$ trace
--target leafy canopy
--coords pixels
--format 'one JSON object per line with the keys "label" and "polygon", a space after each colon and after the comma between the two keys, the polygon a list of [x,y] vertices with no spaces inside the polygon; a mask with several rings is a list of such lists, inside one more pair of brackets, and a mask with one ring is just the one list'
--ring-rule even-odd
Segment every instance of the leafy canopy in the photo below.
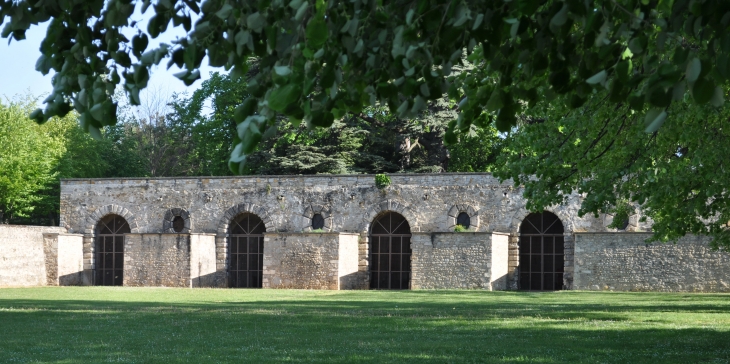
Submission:
{"label": "leafy canopy", "polygon": [[[725,95],[720,87],[730,76],[730,31],[730,2],[715,0],[663,0],[563,1],[531,0],[495,1],[413,0],[406,1],[352,0],[171,1],[93,0],[3,0],[0,4],[3,37],[22,40],[29,26],[51,20],[36,67],[44,75],[54,69],[53,91],[45,101],[45,110],[36,110],[31,117],[40,122],[75,109],[79,113],[81,126],[97,137],[101,127],[116,123],[116,104],[110,97],[117,85],[123,85],[132,104],[139,104],[139,92],[146,87],[154,65],[165,61],[182,69],[176,76],[188,85],[199,78],[199,68],[206,55],[211,66],[228,69],[234,77],[246,74],[250,57],[259,58],[258,70],[248,84],[249,98],[239,104],[234,116],[238,125],[229,167],[242,172],[245,160],[280,115],[315,126],[328,127],[348,112],[357,113],[379,102],[399,117],[414,116],[426,108],[428,102],[446,94],[459,103],[459,114],[445,135],[446,142],[456,142],[458,134],[474,124],[483,127],[495,123],[499,130],[509,130],[516,122],[516,116],[527,106],[560,94],[571,109],[583,105],[595,90],[609,89],[611,103],[625,105],[644,115],[645,131],[656,131],[667,118],[669,105],[689,91],[693,103],[721,105]],[[148,44],[171,26],[185,28],[188,36],[150,50]],[[130,19],[137,5],[152,14],[146,30]],[[477,66],[473,71],[454,75],[451,68],[460,62],[465,52]],[[130,27],[135,34],[130,40],[125,34]]]}
{"label": "leafy canopy", "polygon": [[667,110],[673,117],[666,121],[660,132],[645,133],[641,115],[626,105],[611,105],[607,95],[598,95],[590,98],[582,108],[573,111],[563,104],[557,103],[527,110],[524,121],[505,140],[506,147],[498,158],[496,175],[503,179],[511,179],[524,186],[529,210],[540,210],[552,205],[563,203],[573,191],[584,194],[579,214],[611,213],[615,215],[613,227],[620,228],[625,219],[634,214],[634,206],[640,206],[642,215],[652,220],[653,240],[672,241],[688,233],[712,236],[714,245],[730,247],[730,230],[726,227],[730,217],[730,197],[727,192],[730,175],[726,159],[730,152],[730,111],[725,108],[719,112],[709,105],[697,105],[689,100],[674,102]]}

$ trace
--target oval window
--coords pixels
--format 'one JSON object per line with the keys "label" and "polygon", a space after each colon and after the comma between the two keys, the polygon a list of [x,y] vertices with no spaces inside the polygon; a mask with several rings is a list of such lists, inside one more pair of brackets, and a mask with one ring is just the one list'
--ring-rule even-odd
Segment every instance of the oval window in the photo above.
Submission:
{"label": "oval window", "polygon": [[185,223],[184,219],[180,216],[175,216],[172,222],[173,231],[179,233],[183,231],[185,227]]}

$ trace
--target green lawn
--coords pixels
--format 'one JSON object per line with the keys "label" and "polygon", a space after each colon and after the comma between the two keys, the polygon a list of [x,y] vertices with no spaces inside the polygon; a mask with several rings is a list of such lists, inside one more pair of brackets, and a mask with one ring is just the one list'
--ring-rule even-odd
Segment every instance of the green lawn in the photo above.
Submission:
{"label": "green lawn", "polygon": [[604,293],[580,292],[531,293],[517,292],[445,291],[326,291],[134,288],[73,287],[0,288],[0,363],[45,362],[49,363],[104,362],[139,363],[304,362],[524,362],[547,363],[581,362],[592,363],[730,363],[730,295],[716,294]]}

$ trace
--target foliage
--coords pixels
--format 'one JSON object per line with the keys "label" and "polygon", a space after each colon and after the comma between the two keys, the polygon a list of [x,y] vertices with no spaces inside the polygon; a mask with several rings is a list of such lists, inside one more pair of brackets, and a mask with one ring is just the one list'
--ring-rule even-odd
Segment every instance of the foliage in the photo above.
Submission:
{"label": "foliage", "polygon": [[449,156],[448,172],[490,172],[494,171],[497,160],[502,151],[505,146],[504,139],[500,137],[495,127],[490,125],[484,128],[479,128],[472,126],[469,131],[459,135],[459,142],[448,146]]}
{"label": "foliage", "polygon": [[[249,97],[237,106],[234,116],[237,126],[230,160],[234,171],[253,152],[267,130],[274,126],[281,115],[311,126],[328,127],[347,113],[361,113],[367,106],[387,105],[392,114],[402,118],[413,117],[427,108],[428,101],[440,99],[445,92],[459,105],[459,114],[444,137],[450,144],[473,124],[483,128],[494,123],[502,132],[510,129],[525,106],[560,95],[569,108],[580,107],[595,90],[608,89],[610,103],[629,107],[644,118],[646,131],[656,131],[667,118],[668,106],[689,92],[693,104],[722,105],[724,96],[722,88],[730,75],[728,21],[730,3],[724,1],[676,0],[642,1],[631,0],[597,1],[530,0],[481,2],[433,0],[405,1],[338,1],[330,0],[250,1],[235,5],[227,0],[160,2],[142,1],[142,12],[153,11],[145,33],[131,17],[137,3],[126,0],[98,0],[79,2],[44,2],[42,7],[34,0],[0,2],[0,18],[5,26],[1,36],[22,41],[29,26],[51,20],[36,68],[44,74],[55,71],[53,92],[46,100],[46,107],[31,114],[39,122],[77,110],[82,128],[99,137],[102,126],[115,124],[116,104],[109,96],[122,83],[132,104],[140,104],[139,91],[146,88],[152,68],[164,60],[184,70],[176,75],[188,85],[199,78],[199,68],[206,55],[211,66],[228,69],[235,78],[247,74],[250,57],[258,57],[257,71],[248,84]],[[187,30],[187,36],[148,50],[150,40],[167,31],[169,25]],[[460,62],[465,52],[476,68],[453,77],[450,70]]]}
{"label": "foliage", "polygon": [[27,100],[13,101],[8,104],[0,103],[0,163],[0,222],[26,217],[34,212],[46,214],[53,210],[53,200],[45,197],[44,193],[58,177],[56,166],[65,151],[64,140],[59,136],[67,126],[68,117],[62,120],[55,119],[43,125],[36,124],[28,118],[28,112],[34,107],[32,100]]}
{"label": "foliage", "polygon": [[391,181],[390,177],[384,174],[376,174],[375,177],[375,183],[376,187],[380,189],[384,189],[385,188],[391,184]]}
{"label": "foliage", "polygon": [[469,232],[469,228],[459,224],[458,224],[454,226],[454,232],[458,232],[456,233],[463,232]]}
{"label": "foliage", "polygon": [[629,221],[630,216],[634,214],[635,210],[629,201],[625,200],[617,200],[616,205],[613,210],[613,221],[606,227],[615,229],[624,230]]}
{"label": "foliage", "polygon": [[730,111],[683,101],[673,103],[667,110],[672,115],[660,129],[648,134],[644,132],[643,115],[632,110],[629,105],[614,105],[608,99],[611,95],[597,94],[588,100],[583,107],[573,110],[559,102],[532,108],[525,115],[520,125],[510,133],[505,142],[508,146],[497,162],[496,176],[524,185],[529,210],[541,210],[549,206],[564,203],[570,194],[576,192],[585,196],[578,214],[611,213],[621,208],[622,200],[640,206],[644,216],[653,220],[654,240],[672,241],[688,233],[711,235],[715,245],[730,246],[730,233],[724,225],[730,220],[730,199],[727,182],[730,178],[726,157],[730,154]]}
{"label": "foliage", "polygon": [[221,363],[247,361],[258,363],[305,362],[439,363],[444,362],[652,363],[723,363],[728,356],[727,340],[730,330],[730,302],[725,294],[578,292],[535,293],[474,290],[378,291],[265,290],[108,287],[38,287],[34,288],[4,288],[0,291],[1,329],[13,333],[0,340],[0,362],[52,362]]}

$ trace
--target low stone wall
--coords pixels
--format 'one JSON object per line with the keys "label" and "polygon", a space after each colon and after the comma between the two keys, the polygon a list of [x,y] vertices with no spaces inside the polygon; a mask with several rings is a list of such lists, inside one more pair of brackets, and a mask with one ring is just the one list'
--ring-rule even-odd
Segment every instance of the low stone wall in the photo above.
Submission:
{"label": "low stone wall", "polygon": [[347,277],[357,275],[358,267],[358,234],[348,233],[266,233],[264,239],[263,288],[327,289],[331,290],[346,289],[352,289],[352,280]]}
{"label": "low stone wall", "polygon": [[584,290],[654,291],[707,292],[730,292],[730,253],[711,250],[708,244],[708,238],[693,236],[682,238],[676,243],[656,243],[648,244],[644,241],[652,235],[648,233],[579,233],[575,235],[573,289]]}
{"label": "low stone wall", "polygon": [[508,259],[508,236],[501,234],[466,232],[458,233],[435,233],[429,234],[413,233],[412,240],[412,278],[411,285],[413,289],[450,289],[457,288],[499,290],[507,289]]}
{"label": "low stone wall", "polygon": [[52,237],[44,237],[44,233],[66,233],[66,228],[57,227],[10,225],[0,225],[0,286],[37,286],[49,284],[48,270],[51,277],[57,276],[57,257],[53,248]]}
{"label": "low stone wall", "polygon": [[124,275],[123,286],[154,286],[177,287],[190,287],[191,270],[190,265],[190,256],[191,238],[189,234],[125,234]]}

